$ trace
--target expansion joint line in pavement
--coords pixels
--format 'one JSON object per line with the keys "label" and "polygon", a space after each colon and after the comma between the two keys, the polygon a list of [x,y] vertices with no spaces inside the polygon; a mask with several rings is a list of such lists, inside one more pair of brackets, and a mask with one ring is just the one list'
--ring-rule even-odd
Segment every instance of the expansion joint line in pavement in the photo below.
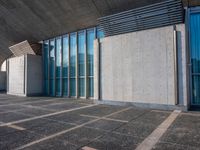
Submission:
{"label": "expansion joint line in pavement", "polygon": [[[88,143],[87,144],[87,145],[84,145],[86,146],[82,148],[82,150],[87,150],[88,147],[87,146],[88,145],[93,142],[96,140],[97,140],[103,137],[104,135],[104,134],[100,136],[99,136],[92,140]],[[136,120],[142,116],[143,116],[151,111],[146,111],[148,112],[144,112],[139,115],[136,117],[128,121],[129,122],[135,120]],[[122,122],[123,124],[118,127],[114,128],[113,130],[109,131],[110,133],[114,132],[117,133],[115,131],[123,126],[127,124],[127,122]],[[92,128],[94,129],[95,129],[97,128]],[[107,117],[102,117],[105,118]],[[93,127],[89,127],[91,128]]]}
{"label": "expansion joint line in pavement", "polygon": [[78,110],[87,108],[99,105],[97,104],[92,104],[94,105],[89,105],[80,107],[67,110],[56,112],[52,113],[39,116],[37,116],[33,117],[20,120],[16,121],[14,121],[6,123],[0,124],[0,127],[7,126],[14,124],[25,122],[38,119],[47,117],[56,115],[61,114],[68,112],[70,112]]}
{"label": "expansion joint line in pavement", "polygon": [[157,144],[159,140],[162,136],[167,130],[170,126],[176,119],[181,112],[182,111],[176,110],[172,112],[158,127],[147,137],[146,137],[142,143],[138,145],[139,146],[135,149],[138,150],[150,150]]}
{"label": "expansion joint line in pavement", "polygon": [[51,135],[40,139],[29,143],[15,149],[16,150],[20,150],[38,143],[51,139],[64,134],[73,130],[80,128],[84,126],[98,121],[102,119],[102,118],[109,117],[116,114],[126,111],[132,108],[133,107],[127,107],[129,108],[125,108],[121,110],[115,112],[101,117],[90,121],[84,123],[68,129]]}

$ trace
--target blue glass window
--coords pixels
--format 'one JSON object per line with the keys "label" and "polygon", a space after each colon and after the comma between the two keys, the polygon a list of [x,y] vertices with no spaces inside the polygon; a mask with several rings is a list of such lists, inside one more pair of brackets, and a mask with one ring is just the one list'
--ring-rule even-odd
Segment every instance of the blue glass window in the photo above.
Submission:
{"label": "blue glass window", "polygon": [[[62,96],[60,95],[69,96],[74,96],[85,97],[87,92],[89,97],[93,97],[94,93],[94,68],[93,70],[94,64],[94,42],[95,38],[100,38],[104,37],[104,33],[98,28],[92,28],[72,33],[68,35],[65,35],[61,37],[57,37],[54,39],[46,40],[43,42],[44,74],[44,91],[46,95],[55,96]],[[88,87],[86,92],[86,84]],[[75,90],[78,89],[78,91]],[[86,60],[87,57],[87,62]],[[86,72],[87,69],[87,74]]]}
{"label": "blue glass window", "polygon": [[70,33],[70,96],[76,96],[76,56],[77,58],[76,53],[77,41],[76,37],[76,33],[72,33],[71,35]]}
{"label": "blue glass window", "polygon": [[78,33],[78,62],[79,72],[78,70],[79,76],[78,76],[79,78],[79,96],[83,97],[84,95],[85,97],[85,50],[86,42],[85,31],[82,31]]}
{"label": "blue glass window", "polygon": [[89,82],[88,86],[89,92],[88,90],[89,95],[87,96],[92,97],[93,97],[93,78],[94,72],[93,67],[94,61],[93,63],[94,59],[94,44],[95,34],[94,29],[91,29],[87,30],[87,52],[88,62],[87,60],[88,66],[88,76]]}
{"label": "blue glass window", "polygon": [[68,67],[69,61],[68,63],[69,58],[68,54],[69,52],[69,42],[68,35],[67,35],[63,37],[63,94],[64,96],[68,96],[69,95],[68,92],[68,71],[69,65]]}
{"label": "blue glass window", "polygon": [[57,96],[61,96],[62,92],[60,91],[62,90],[61,87],[61,70],[62,72],[61,67],[61,49],[62,51],[61,46],[61,38],[57,38],[56,41],[56,94]]}
{"label": "blue glass window", "polygon": [[48,74],[48,70],[49,56],[49,42],[48,41],[44,41],[43,46],[43,53],[44,57],[43,55],[44,60],[43,58],[44,66],[44,94],[47,95],[49,94],[48,90],[49,88],[49,84],[48,83],[49,79]]}
{"label": "blue glass window", "polygon": [[190,42],[191,58],[191,62],[192,64],[191,69],[192,75],[191,73],[192,83],[192,105],[200,105],[200,39],[200,13],[195,13],[190,16]]}
{"label": "blue glass window", "polygon": [[55,96],[55,40],[53,39],[54,40],[50,40],[49,52],[50,54],[49,60],[50,64],[50,69],[49,67],[50,71],[50,94],[51,96]]}
{"label": "blue glass window", "polygon": [[99,28],[97,28],[97,38],[103,38],[104,36],[104,32]]}

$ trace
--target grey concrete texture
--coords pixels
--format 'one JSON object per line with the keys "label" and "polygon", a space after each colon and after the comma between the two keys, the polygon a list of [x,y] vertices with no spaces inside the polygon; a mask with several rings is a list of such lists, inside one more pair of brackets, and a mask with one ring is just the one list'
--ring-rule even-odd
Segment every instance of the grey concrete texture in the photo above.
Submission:
{"label": "grey concrete texture", "polygon": [[[2,94],[0,94],[0,149],[7,150],[15,149],[20,147],[27,150],[43,150],[48,149],[52,150],[57,149],[62,150],[78,150],[85,146],[100,150],[130,150],[134,149],[158,127],[172,112],[170,111],[165,111],[124,106],[100,105],[96,105],[92,104],[91,100],[59,98],[41,97],[20,97]],[[199,112],[182,112],[178,117],[171,125],[153,148],[157,150],[170,149],[179,149],[198,150],[200,146],[199,137],[200,133]],[[58,109],[57,105],[68,105],[65,110],[61,109]],[[41,118],[34,118],[39,116],[52,114],[53,113],[57,113],[49,116],[44,116]],[[4,124],[16,121],[16,123],[10,124]],[[91,106],[87,108],[83,108],[86,106]],[[23,146],[27,144],[31,144],[24,147]],[[52,109],[54,105],[56,109]]]}
{"label": "grey concrete texture", "polygon": [[7,83],[7,93],[13,95],[25,96],[32,95],[41,95],[43,92],[43,79],[42,62],[42,58],[43,57],[34,55],[27,54],[19,57],[16,57],[8,59],[8,64]]}
{"label": "grey concrete texture", "polygon": [[[176,25],[177,33],[178,63],[178,73],[176,77],[175,64],[175,59],[174,30],[173,26],[159,28],[129,33],[115,36],[107,37],[101,40],[100,61],[100,90],[95,87],[94,93],[100,92],[100,99],[107,101],[131,102],[152,104],[175,105],[176,103],[176,92],[178,92],[178,99],[179,105],[187,106],[187,84],[186,59],[185,36],[185,28],[184,24]],[[178,75],[178,85],[176,88],[176,79]],[[95,73],[95,78],[97,78],[99,74]]]}

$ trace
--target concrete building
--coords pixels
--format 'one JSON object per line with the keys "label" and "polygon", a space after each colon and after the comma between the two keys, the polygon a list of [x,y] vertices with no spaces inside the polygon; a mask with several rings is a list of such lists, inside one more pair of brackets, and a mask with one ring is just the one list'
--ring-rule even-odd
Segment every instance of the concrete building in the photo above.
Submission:
{"label": "concrete building", "polygon": [[[47,96],[63,96],[67,98],[78,98],[93,99],[99,103],[127,105],[135,105],[139,106],[166,109],[187,109],[200,106],[200,38],[200,2],[196,0],[110,0],[79,1],[77,0],[69,1],[60,1],[52,0],[48,2],[39,0],[17,1],[2,1],[0,4],[0,14],[7,14],[1,17],[1,22],[0,51],[1,49],[0,62],[2,63],[7,59],[7,90],[8,94],[27,95],[41,94]],[[40,57],[32,55],[42,55],[42,62]],[[41,48],[38,43],[43,43]],[[22,63],[18,62],[22,59]]]}

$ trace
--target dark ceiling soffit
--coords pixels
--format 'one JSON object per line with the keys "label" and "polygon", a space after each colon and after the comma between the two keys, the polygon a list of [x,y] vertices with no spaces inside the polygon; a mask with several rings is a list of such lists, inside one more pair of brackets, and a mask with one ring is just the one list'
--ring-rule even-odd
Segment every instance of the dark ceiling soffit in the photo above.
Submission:
{"label": "dark ceiling soffit", "polygon": [[115,14],[99,18],[98,20],[100,27],[104,32],[105,36],[109,36],[126,33],[143,30],[160,27],[177,24],[185,22],[184,21],[184,12],[183,5],[181,0],[169,0],[167,1],[158,3],[139,8],[134,9]]}

